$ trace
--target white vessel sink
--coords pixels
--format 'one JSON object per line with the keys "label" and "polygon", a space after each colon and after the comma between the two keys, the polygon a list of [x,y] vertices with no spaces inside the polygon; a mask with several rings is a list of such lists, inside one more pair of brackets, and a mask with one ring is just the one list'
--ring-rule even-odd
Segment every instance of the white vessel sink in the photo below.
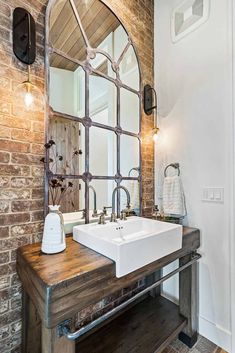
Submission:
{"label": "white vessel sink", "polygon": [[113,223],[107,222],[105,225],[91,224],[75,226],[73,230],[73,239],[78,242],[100,253],[116,262],[116,276],[121,277],[144,266],[165,256],[178,250],[182,247],[182,227],[183,226],[139,217],[131,217],[124,221],[118,221],[118,223]]}

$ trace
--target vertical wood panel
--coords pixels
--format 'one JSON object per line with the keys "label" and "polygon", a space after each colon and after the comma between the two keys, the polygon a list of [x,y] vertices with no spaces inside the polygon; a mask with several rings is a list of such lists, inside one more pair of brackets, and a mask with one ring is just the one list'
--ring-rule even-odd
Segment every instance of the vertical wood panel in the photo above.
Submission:
{"label": "vertical wood panel", "polygon": [[[55,140],[56,146],[50,153],[50,158],[55,159],[54,153],[55,154],[63,156],[63,162],[57,162],[57,166],[53,165],[52,171],[53,173],[62,174],[75,174],[73,175],[83,174],[84,170],[80,170],[82,155],[74,156],[74,152],[80,150],[80,142],[79,135],[80,125],[78,122],[65,119],[58,117],[53,117],[50,119],[49,130],[49,138]],[[83,181],[75,180],[71,180],[74,186],[65,196],[61,204],[61,212],[73,212],[79,209],[79,197],[80,199],[79,184]]]}

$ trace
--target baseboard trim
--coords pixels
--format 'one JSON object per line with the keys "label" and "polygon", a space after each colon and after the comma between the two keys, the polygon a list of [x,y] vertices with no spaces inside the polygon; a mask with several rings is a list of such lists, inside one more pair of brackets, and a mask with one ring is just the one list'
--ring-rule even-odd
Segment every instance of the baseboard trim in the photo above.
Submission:
{"label": "baseboard trim", "polygon": [[231,337],[232,339],[231,332],[230,332],[219,326],[218,326],[211,322],[200,316],[199,319],[199,333],[206,338],[214,343],[218,346],[225,350],[226,352],[231,353],[232,353],[231,346]]}

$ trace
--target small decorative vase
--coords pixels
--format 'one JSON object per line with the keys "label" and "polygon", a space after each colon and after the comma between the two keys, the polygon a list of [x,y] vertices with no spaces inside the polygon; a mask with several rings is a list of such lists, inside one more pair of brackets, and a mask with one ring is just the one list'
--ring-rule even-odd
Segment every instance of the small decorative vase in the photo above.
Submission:
{"label": "small decorative vase", "polygon": [[50,211],[48,215],[46,216],[45,220],[43,236],[41,249],[43,253],[50,254],[55,254],[63,251],[66,247],[65,238],[64,225],[63,216],[59,209],[60,206],[56,205],[52,206],[53,205],[49,205],[49,209]]}

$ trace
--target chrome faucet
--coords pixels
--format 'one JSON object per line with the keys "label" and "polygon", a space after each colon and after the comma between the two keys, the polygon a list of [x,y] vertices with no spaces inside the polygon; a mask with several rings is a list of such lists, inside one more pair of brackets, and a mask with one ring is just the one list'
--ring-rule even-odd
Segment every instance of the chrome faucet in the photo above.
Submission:
{"label": "chrome faucet", "polygon": [[94,197],[94,201],[93,212],[92,217],[96,217],[98,216],[97,209],[97,195],[95,190],[93,186],[89,186],[88,189],[91,189],[93,192]]}
{"label": "chrome faucet", "polygon": [[[117,214],[115,212],[115,196],[117,191],[121,189],[125,191],[127,198],[127,209],[130,209],[130,194],[127,188],[123,186],[118,186],[113,190],[112,197],[112,212],[110,222],[117,222]],[[124,221],[125,217],[125,215],[123,215],[124,217],[122,218]]]}

